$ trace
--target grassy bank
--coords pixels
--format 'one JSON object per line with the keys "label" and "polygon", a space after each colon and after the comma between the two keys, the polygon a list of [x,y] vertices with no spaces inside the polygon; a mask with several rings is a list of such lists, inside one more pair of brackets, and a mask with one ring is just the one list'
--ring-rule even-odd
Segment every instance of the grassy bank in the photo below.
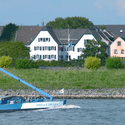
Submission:
{"label": "grassy bank", "polygon": [[[20,78],[35,86],[39,88],[46,89],[54,89],[58,88],[59,89],[63,88],[68,89],[72,89],[76,88],[81,89],[86,89],[105,88],[120,88],[125,87],[125,70],[120,69],[118,70],[57,70],[59,71],[52,70],[34,69],[23,69],[19,70],[12,68],[8,69],[6,69],[6,70]],[[3,89],[22,89],[29,88],[16,80],[1,72],[0,73],[0,88]]]}

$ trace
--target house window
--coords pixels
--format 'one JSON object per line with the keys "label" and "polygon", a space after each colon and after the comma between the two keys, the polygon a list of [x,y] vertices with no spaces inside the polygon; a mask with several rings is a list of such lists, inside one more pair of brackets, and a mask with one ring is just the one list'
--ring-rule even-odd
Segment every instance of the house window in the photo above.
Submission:
{"label": "house window", "polygon": [[39,59],[39,55],[37,53],[36,58]]}
{"label": "house window", "polygon": [[117,42],[117,45],[120,46],[121,46],[121,42]]}
{"label": "house window", "polygon": [[50,56],[49,54],[49,58],[50,60]]}
{"label": "house window", "polygon": [[50,39],[49,37],[49,41],[50,43]]}
{"label": "house window", "polygon": [[80,59],[80,56],[78,56],[78,59]]}
{"label": "house window", "polygon": [[117,54],[117,50],[115,48],[114,53],[115,54]]}
{"label": "house window", "polygon": [[61,59],[63,59],[63,55],[61,55]]}
{"label": "house window", "polygon": [[74,45],[73,47],[73,52],[74,50]]}
{"label": "house window", "polygon": [[84,40],[84,45],[86,45],[87,41],[88,40]]}
{"label": "house window", "polygon": [[39,46],[38,47],[37,45],[36,50],[39,50]]}
{"label": "house window", "polygon": [[42,38],[39,39],[42,41]]}
{"label": "house window", "polygon": [[49,47],[45,46],[45,50],[48,50],[48,48]]}
{"label": "house window", "polygon": [[51,50],[55,50],[55,47],[53,46],[51,46]]}
{"label": "house window", "polygon": [[56,60],[56,56],[55,54],[55,58]]}
{"label": "house window", "polygon": [[54,59],[54,55],[51,55],[51,58]]}
{"label": "house window", "polygon": [[48,55],[45,55],[45,59],[48,59]]}
{"label": "house window", "polygon": [[43,54],[43,59],[45,59],[45,56]]}
{"label": "house window", "polygon": [[40,42],[40,38],[38,38],[38,42]]}
{"label": "house window", "polygon": [[79,48],[79,51],[82,52],[83,48]]}
{"label": "house window", "polygon": [[43,46],[43,50],[44,52],[44,48]]}
{"label": "house window", "polygon": [[121,52],[121,54],[124,54],[124,49],[122,49]]}

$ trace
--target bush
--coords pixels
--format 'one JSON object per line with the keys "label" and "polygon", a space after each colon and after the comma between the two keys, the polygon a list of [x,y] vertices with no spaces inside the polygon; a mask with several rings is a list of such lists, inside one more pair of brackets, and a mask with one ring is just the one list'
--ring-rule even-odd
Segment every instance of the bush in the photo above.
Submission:
{"label": "bush", "polygon": [[95,57],[90,56],[92,57],[87,57],[85,60],[85,67],[88,69],[98,69],[100,67],[100,63],[99,58]]}
{"label": "bush", "polygon": [[106,68],[110,69],[115,68],[113,69],[124,68],[124,66],[122,62],[122,59],[119,57],[108,57],[106,60]]}
{"label": "bush", "polygon": [[29,68],[37,68],[38,67],[36,62],[34,61],[29,60],[31,59],[17,59],[16,62],[15,68],[19,69],[22,68],[24,69]]}
{"label": "bush", "polygon": [[12,61],[11,57],[7,56],[2,56],[0,59],[0,67],[5,68],[9,68],[10,65]]}

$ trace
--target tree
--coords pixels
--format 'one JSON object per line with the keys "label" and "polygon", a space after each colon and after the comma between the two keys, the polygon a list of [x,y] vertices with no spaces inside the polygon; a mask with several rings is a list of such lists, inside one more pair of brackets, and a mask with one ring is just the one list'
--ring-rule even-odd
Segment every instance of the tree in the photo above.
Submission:
{"label": "tree", "polygon": [[106,29],[105,25],[100,25],[99,28],[102,29]]}
{"label": "tree", "polygon": [[84,17],[68,17],[64,19],[60,17],[59,17],[54,20],[56,21],[51,21],[46,24],[48,26],[50,26],[56,29],[64,29],[68,28],[68,24],[69,24],[69,28],[71,29],[75,29],[88,28],[93,27],[93,23],[89,21],[89,20]]}
{"label": "tree", "polygon": [[8,56],[9,54],[10,57],[14,59],[21,58],[29,58],[29,48],[26,47],[22,42],[16,41],[14,42],[4,42],[0,43],[0,56],[5,56],[3,55]]}
{"label": "tree", "polygon": [[105,61],[108,56],[107,52],[106,54],[107,45],[103,42],[102,42],[98,39],[97,41],[93,40],[88,40],[86,44],[85,43],[85,47],[86,47],[83,51],[84,54],[83,54],[80,56],[85,58],[89,56],[95,57],[93,56],[95,56],[101,59],[101,65],[105,65]]}
{"label": "tree", "polygon": [[18,28],[19,27],[14,24],[10,23],[4,27],[2,33],[0,37],[0,41],[9,41],[13,38],[14,38],[16,31]]}

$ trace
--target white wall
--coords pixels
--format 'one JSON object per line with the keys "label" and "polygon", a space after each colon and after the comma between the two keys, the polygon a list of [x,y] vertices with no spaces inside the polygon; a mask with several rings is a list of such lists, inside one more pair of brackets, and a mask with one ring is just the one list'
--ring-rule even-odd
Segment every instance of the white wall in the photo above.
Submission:
{"label": "white wall", "polygon": [[[42,59],[45,60],[52,60],[50,59],[43,59],[43,55],[56,55],[56,59],[53,60],[58,60],[58,45],[49,33],[48,31],[40,31],[39,33],[30,45],[30,59],[33,59],[31,58],[35,56],[33,55],[38,55],[36,54],[41,55],[42,55]],[[44,46],[50,47],[48,46],[52,47],[50,46],[56,46],[56,51],[54,50],[49,50],[51,51],[47,50],[42,51],[44,50],[39,51],[41,50],[34,50],[34,45],[35,47],[39,46],[40,48],[40,46],[44,47],[42,46],[46,47]],[[38,38],[50,38],[50,42],[48,41],[44,42],[42,41],[38,42]],[[36,60],[38,59],[34,59],[32,60]]]}
{"label": "white wall", "polygon": [[82,52],[78,52],[77,49],[80,48],[84,48],[85,50],[85,46],[84,41],[87,40],[94,40],[92,39],[96,40],[92,34],[84,34],[77,44],[74,46],[74,51],[69,51],[69,55],[71,56],[71,59],[78,59],[78,56],[81,56]]}

